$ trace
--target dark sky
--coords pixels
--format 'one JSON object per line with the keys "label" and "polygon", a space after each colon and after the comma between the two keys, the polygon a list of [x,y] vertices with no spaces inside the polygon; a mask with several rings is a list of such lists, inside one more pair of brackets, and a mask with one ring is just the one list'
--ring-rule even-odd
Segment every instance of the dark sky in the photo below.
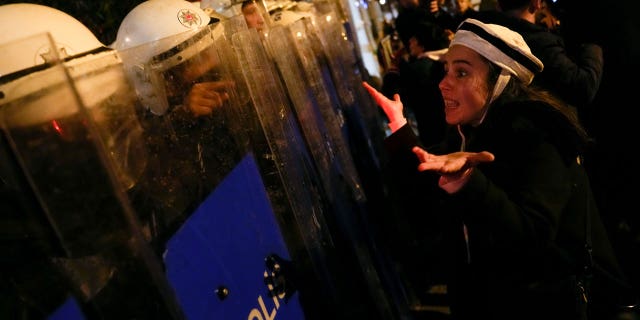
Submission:
{"label": "dark sky", "polygon": [[94,34],[103,44],[108,45],[115,40],[118,28],[123,19],[130,10],[143,1],[139,0],[121,1],[123,0],[101,0],[103,1],[89,0],[80,1],[76,0],[51,0],[29,1],[10,1],[0,0],[0,4],[19,3],[34,3],[48,6],[62,11],[72,16],[81,22],[94,33]]}

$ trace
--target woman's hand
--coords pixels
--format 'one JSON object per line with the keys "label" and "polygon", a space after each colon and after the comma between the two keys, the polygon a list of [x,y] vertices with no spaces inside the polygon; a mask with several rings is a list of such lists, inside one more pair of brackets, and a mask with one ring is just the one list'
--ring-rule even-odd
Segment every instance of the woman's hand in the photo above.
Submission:
{"label": "woman's hand", "polygon": [[454,193],[458,191],[465,185],[473,170],[478,164],[493,161],[496,157],[491,153],[486,151],[478,152],[458,152],[442,155],[435,155],[430,153],[419,147],[414,147],[412,150],[421,163],[417,166],[419,171],[433,171],[440,174],[439,186],[449,193]]}
{"label": "woman's hand", "polygon": [[366,82],[362,82],[365,88],[373,98],[376,103],[382,108],[386,115],[389,121],[389,126],[392,132],[394,132],[401,127],[407,123],[407,121],[403,114],[403,105],[400,99],[399,94],[394,94],[394,100],[389,99]]}

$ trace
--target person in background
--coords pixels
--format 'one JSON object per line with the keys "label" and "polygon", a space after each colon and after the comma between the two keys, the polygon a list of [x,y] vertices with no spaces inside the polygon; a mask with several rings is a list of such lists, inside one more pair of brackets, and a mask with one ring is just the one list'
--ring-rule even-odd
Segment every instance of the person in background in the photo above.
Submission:
{"label": "person in background", "polygon": [[409,44],[408,42],[417,24],[424,22],[432,22],[434,19],[434,12],[431,4],[437,1],[432,1],[428,3],[423,0],[399,0],[399,13],[395,20],[395,28],[399,36],[404,48],[408,48]]}
{"label": "person in background", "polygon": [[551,0],[543,0],[541,4],[541,8],[536,12],[535,16],[535,20],[536,24],[546,27],[549,31],[554,32],[558,32],[560,27],[560,22],[559,18],[552,8],[549,2]]}
{"label": "person in background", "polygon": [[545,68],[534,80],[534,84],[550,91],[579,110],[586,108],[593,100],[600,86],[604,62],[602,47],[594,42],[585,41],[579,45],[568,47],[565,40],[559,32],[552,32],[544,25],[536,24],[536,16],[543,7],[543,0],[498,0],[499,11],[485,11],[475,17],[484,22],[502,25],[520,33],[530,47],[533,54],[539,58],[544,64]]}
{"label": "person in background", "polygon": [[456,21],[454,21],[452,3],[450,0],[432,0],[430,3],[430,8],[432,13],[435,17],[435,23],[445,30],[450,40],[451,40],[455,31],[457,27]]}
{"label": "person in background", "polygon": [[478,8],[479,11],[492,10],[496,10],[497,8],[497,0],[482,0]]}
{"label": "person in background", "polygon": [[377,50],[376,51],[377,58],[383,74],[395,67],[393,59],[394,59],[396,52],[403,52],[402,48],[402,44],[399,38],[399,36],[393,24],[389,21],[385,21],[383,27],[384,36],[379,40],[376,46]]}
{"label": "person in background", "polygon": [[468,18],[473,18],[477,12],[472,6],[471,0],[451,0],[452,8],[451,14],[452,18],[450,29],[455,32],[459,24],[463,21]]}
{"label": "person in background", "polygon": [[[444,58],[445,75],[439,85],[445,104],[445,119],[448,124],[457,127],[437,148],[424,149],[407,123],[399,94],[389,99],[366,83],[362,83],[388,117],[392,133],[385,141],[395,177],[407,181],[409,187],[422,186],[414,195],[421,197],[423,205],[413,214],[425,229],[439,229],[443,238],[441,256],[431,258],[449,264],[447,285],[452,319],[587,319],[588,310],[580,290],[585,287],[583,279],[591,279],[592,290],[586,292],[588,301],[596,301],[629,288],[617,262],[595,204],[588,178],[580,160],[588,140],[574,109],[548,92],[530,86],[535,74],[543,70],[543,63],[534,55],[521,35],[503,26],[467,19],[459,27]],[[604,269],[621,286],[598,292],[603,280]],[[420,184],[413,184],[412,180],[425,180]]]}
{"label": "person in background", "polygon": [[265,18],[263,16],[262,10],[258,6],[256,2],[252,0],[247,0],[241,3],[241,11],[245,18],[248,27],[257,29],[260,33],[266,26]]}
{"label": "person in background", "polygon": [[434,23],[424,22],[417,25],[409,41],[408,54],[404,57],[397,57],[395,67],[386,73],[383,79],[383,91],[387,97],[391,97],[398,92],[403,98],[404,104],[415,119],[419,136],[424,145],[429,146],[441,141],[446,130],[446,124],[444,120],[444,107],[441,94],[438,88],[438,84],[444,73],[442,64],[438,61],[448,46],[449,42],[448,36],[444,29]]}

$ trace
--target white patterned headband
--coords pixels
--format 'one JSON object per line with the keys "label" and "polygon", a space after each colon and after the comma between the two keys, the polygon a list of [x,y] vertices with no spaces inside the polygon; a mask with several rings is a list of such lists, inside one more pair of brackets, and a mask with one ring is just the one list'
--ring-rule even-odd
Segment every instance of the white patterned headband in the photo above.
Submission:
{"label": "white patterned headband", "polygon": [[526,84],[530,84],[535,74],[543,71],[543,64],[537,57],[532,54],[530,49],[520,34],[503,26],[492,24],[486,24],[474,19],[467,19],[460,24],[450,45],[462,45],[472,49],[489,60],[507,71],[511,74],[519,79]]}

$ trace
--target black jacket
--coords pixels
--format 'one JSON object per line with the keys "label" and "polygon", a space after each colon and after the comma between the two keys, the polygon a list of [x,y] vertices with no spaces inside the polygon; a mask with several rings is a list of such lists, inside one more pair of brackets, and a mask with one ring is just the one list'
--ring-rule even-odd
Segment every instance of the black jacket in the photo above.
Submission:
{"label": "black jacket", "polygon": [[485,11],[475,14],[474,18],[484,22],[502,25],[521,34],[534,55],[544,63],[544,70],[534,78],[533,84],[552,92],[568,103],[580,108],[592,102],[599,88],[602,77],[604,61],[602,47],[593,43],[584,43],[575,48],[568,48],[562,36],[549,30],[542,26],[531,23],[523,19],[512,17],[498,11]]}
{"label": "black jacket", "polygon": [[[416,219],[434,229],[433,225],[438,225],[442,234],[442,254],[432,259],[444,259],[450,270],[448,281],[452,311],[456,319],[558,319],[582,319],[573,314],[575,307],[575,292],[563,292],[569,285],[550,292],[544,291],[550,285],[570,281],[584,266],[585,223],[588,211],[594,255],[599,267],[610,271],[618,278],[623,279],[596,207],[586,173],[577,160],[581,149],[576,136],[564,118],[546,104],[537,102],[519,102],[492,106],[482,124],[474,128],[465,128],[466,150],[471,152],[488,151],[495,155],[495,161],[480,165],[474,170],[467,184],[457,193],[449,195],[436,188],[436,178],[428,173],[416,174],[417,159],[409,150],[418,143],[409,127],[405,126],[387,138],[386,143],[395,177],[404,181],[411,190],[421,187],[413,196],[419,197],[422,209],[414,212]],[[452,132],[439,154],[459,151],[461,140],[457,132]],[[412,181],[417,175],[429,182]]]}

